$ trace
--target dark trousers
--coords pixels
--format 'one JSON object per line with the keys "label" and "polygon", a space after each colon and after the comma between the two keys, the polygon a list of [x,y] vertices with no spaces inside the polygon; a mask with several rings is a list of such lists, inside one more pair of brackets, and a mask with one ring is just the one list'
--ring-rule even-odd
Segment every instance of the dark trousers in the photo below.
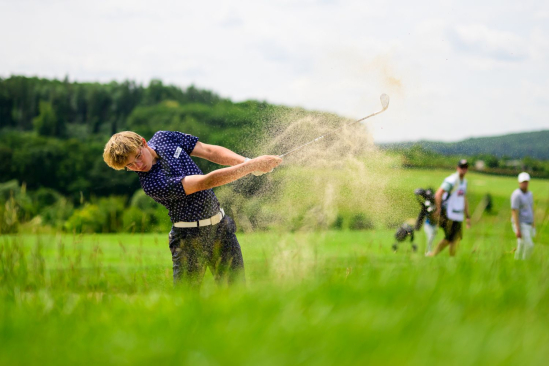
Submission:
{"label": "dark trousers", "polygon": [[219,224],[195,228],[179,228],[173,227],[169,235],[169,244],[172,255],[174,284],[184,283],[194,288],[199,288],[207,267],[209,267],[217,283],[221,284],[225,281],[232,283],[239,281],[244,282],[244,264],[240,246],[235,234],[236,226],[231,217],[225,216]]}
{"label": "dark trousers", "polygon": [[440,219],[439,226],[444,230],[445,238],[448,242],[454,242],[457,240],[461,240],[463,235],[462,232],[462,222],[450,220],[446,214],[443,209]]}

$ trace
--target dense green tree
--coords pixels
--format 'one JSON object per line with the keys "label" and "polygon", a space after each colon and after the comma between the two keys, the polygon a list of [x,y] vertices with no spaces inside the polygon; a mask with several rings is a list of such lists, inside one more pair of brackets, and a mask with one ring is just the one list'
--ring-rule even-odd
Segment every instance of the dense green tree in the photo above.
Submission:
{"label": "dense green tree", "polygon": [[58,118],[56,112],[53,107],[51,103],[43,101],[39,101],[39,115],[33,119],[33,123],[34,129],[39,135],[46,136],[55,136],[60,137],[64,136],[65,132],[65,123]]}
{"label": "dense green tree", "polygon": [[13,98],[12,98],[6,85],[3,83],[0,77],[0,129],[8,127],[14,127],[14,121],[12,117],[13,102]]}
{"label": "dense green tree", "polygon": [[[136,173],[115,171],[107,166],[102,159],[104,145],[111,134],[124,130],[134,130],[149,140],[157,130],[176,130],[198,136],[202,142],[225,146],[241,154],[252,157],[262,153],[277,153],[276,148],[266,151],[260,142],[270,138],[267,126],[284,127],[285,119],[279,117],[287,112],[296,113],[295,109],[270,105],[264,102],[250,101],[235,103],[192,85],[184,89],[153,79],[146,87],[132,81],[112,82],[106,84],[72,82],[66,77],[62,80],[50,80],[33,77],[11,76],[0,80],[0,185],[11,180],[4,192],[13,192],[14,183],[19,189],[0,200],[0,217],[4,217],[4,231],[15,231],[19,220],[28,220],[35,215],[47,225],[59,228],[68,222],[66,229],[81,231],[154,230],[170,228],[164,208],[151,201],[143,207],[144,198],[136,195],[130,205],[127,199],[140,189]],[[510,167],[505,158],[484,148],[497,144],[506,153],[518,153],[511,148],[515,140],[525,141],[528,147],[522,155],[539,157],[539,146],[546,146],[546,130],[535,134],[521,134],[489,140],[473,140],[443,147],[479,154],[474,158],[484,160],[488,167],[487,172],[498,174],[515,174],[516,169],[526,169],[539,177],[549,175],[549,163],[524,157],[521,167]],[[458,156],[449,156],[435,145],[420,144],[400,152],[405,167],[454,168]],[[249,196],[262,189],[265,177],[241,182],[228,196]],[[214,164],[198,158],[199,167],[206,172],[218,167]],[[132,207],[131,212],[122,215],[123,207]],[[119,196],[112,201],[102,199],[113,195]]]}

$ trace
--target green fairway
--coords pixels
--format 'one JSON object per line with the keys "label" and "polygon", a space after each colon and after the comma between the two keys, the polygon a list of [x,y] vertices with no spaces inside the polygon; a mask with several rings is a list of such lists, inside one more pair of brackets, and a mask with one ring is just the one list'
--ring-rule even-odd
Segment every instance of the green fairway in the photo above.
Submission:
{"label": "green fairway", "polygon": [[[549,351],[546,346],[549,341],[549,230],[548,219],[549,181],[532,180],[531,188],[536,196],[538,231],[533,258],[525,262],[514,261],[512,251],[516,243],[510,225],[509,195],[517,185],[515,179],[469,174],[473,227],[465,232],[456,258],[449,258],[447,250],[434,258],[423,257],[425,238],[423,232],[417,234],[418,253],[413,253],[405,242],[397,253],[391,251],[394,229],[388,228],[384,219],[387,212],[393,211],[397,222],[415,216],[417,209],[412,193],[414,188],[428,185],[437,186],[449,172],[398,170],[398,177],[387,182],[388,209],[382,210],[375,230],[269,231],[238,234],[246,266],[246,286],[218,287],[208,272],[200,294],[172,287],[170,253],[167,246],[167,234],[121,234],[75,235],[26,234],[0,237],[0,364],[106,364],[275,365],[428,364],[545,364]],[[492,213],[483,212],[480,202],[486,193],[492,194],[494,206]],[[296,198],[304,188],[293,186]]]}

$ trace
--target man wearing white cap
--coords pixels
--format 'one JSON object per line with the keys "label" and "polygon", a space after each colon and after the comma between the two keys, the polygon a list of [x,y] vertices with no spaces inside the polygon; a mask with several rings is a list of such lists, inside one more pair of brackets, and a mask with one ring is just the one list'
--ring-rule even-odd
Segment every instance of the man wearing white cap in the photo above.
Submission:
{"label": "man wearing white cap", "polygon": [[531,191],[528,191],[528,187],[530,178],[529,173],[523,172],[518,175],[519,187],[511,194],[512,221],[513,231],[515,232],[517,240],[517,249],[515,252],[515,259],[526,259],[531,255],[534,244],[532,239],[535,237],[534,211],[533,206],[533,195]]}

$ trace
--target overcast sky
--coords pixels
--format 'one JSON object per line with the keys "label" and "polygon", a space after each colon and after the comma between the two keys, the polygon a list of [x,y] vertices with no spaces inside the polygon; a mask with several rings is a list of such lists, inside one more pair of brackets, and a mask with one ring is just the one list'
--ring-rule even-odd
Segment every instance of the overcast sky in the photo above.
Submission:
{"label": "overcast sky", "polygon": [[237,101],[252,99],[337,113],[356,120],[379,109],[379,95],[384,92],[391,96],[390,109],[367,123],[377,142],[404,141],[423,139],[454,141],[469,137],[494,135],[549,128],[549,0],[457,1],[365,1],[310,0],[276,1],[251,0],[229,1],[214,0],[188,1],[96,0],[92,1],[34,0],[0,0],[0,77],[18,74],[62,79],[67,74],[72,81],[102,81],[131,79],[146,84],[154,77],[182,87],[193,84]]}

